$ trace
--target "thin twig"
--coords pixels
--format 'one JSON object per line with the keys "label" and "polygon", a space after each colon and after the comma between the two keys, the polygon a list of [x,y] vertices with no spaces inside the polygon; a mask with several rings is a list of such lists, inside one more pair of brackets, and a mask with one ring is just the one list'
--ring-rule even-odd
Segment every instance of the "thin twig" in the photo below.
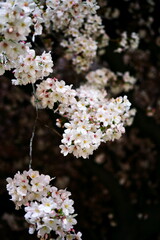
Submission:
{"label": "thin twig", "polygon": [[62,138],[62,136],[56,129],[52,128],[44,123],[38,118],[38,120],[42,125],[50,130],[55,133],[60,137]]}
{"label": "thin twig", "polygon": [[32,163],[32,156],[33,142],[35,134],[36,127],[38,118],[38,112],[37,99],[35,89],[34,84],[32,84],[33,92],[33,94],[35,98],[36,113],[36,116],[33,127],[32,134],[30,140],[30,146],[29,144],[30,148],[29,155],[30,159],[29,164],[29,169],[31,169]]}

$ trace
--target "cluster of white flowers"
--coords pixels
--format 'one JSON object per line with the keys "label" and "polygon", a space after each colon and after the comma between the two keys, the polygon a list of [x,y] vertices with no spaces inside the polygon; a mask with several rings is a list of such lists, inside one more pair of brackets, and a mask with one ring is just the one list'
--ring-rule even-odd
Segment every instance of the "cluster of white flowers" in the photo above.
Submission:
{"label": "cluster of white flowers", "polygon": [[98,69],[94,71],[89,72],[86,76],[87,82],[92,85],[93,85],[98,88],[105,88],[107,86],[108,82],[112,81],[116,81],[117,80],[117,76],[110,70],[106,68],[100,68],[102,69]]}
{"label": "cluster of white flowers", "polygon": [[94,57],[96,56],[96,52],[98,48],[102,48],[108,45],[108,37],[104,29],[101,18],[96,13],[99,7],[95,0],[84,0],[86,1],[78,0],[71,0],[73,1],[68,0],[62,1],[63,0],[55,1],[47,0],[46,3],[47,8],[44,14],[45,24],[48,29],[50,25],[50,21],[52,21],[53,30],[58,31],[56,32],[62,31],[66,38],[61,44],[63,47],[67,47],[67,52],[66,57],[72,60],[76,68],[77,72],[88,70],[89,67],[93,61]]}
{"label": "cluster of white flowers", "polygon": [[2,75],[4,74],[6,70],[11,70],[13,67],[14,69],[19,58],[19,56],[23,56],[25,57],[29,48],[29,44],[27,44],[24,42],[23,41],[19,42],[18,43],[10,40],[2,40],[4,41],[0,41],[0,75]]}
{"label": "cluster of white flowers", "polygon": [[[99,7],[96,2],[96,0],[72,0],[74,1],[66,0],[64,1],[60,0],[56,1],[46,0],[46,10],[42,4],[29,0],[8,0],[5,2],[0,3],[0,42],[2,47],[0,53],[0,73],[1,75],[7,70],[15,68],[15,73],[17,80],[12,83],[19,84],[26,84],[31,82],[35,82],[40,73],[39,68],[37,76],[33,75],[33,79],[30,79],[30,74],[26,72],[26,75],[29,75],[29,80],[26,80],[26,76],[20,78],[20,74],[24,75],[25,68],[21,67],[24,63],[26,55],[31,53],[27,50],[31,45],[24,43],[31,32],[32,36],[33,41],[35,36],[42,34],[42,24],[43,22],[47,29],[50,29],[50,23],[52,22],[53,31],[62,32],[65,38],[60,44],[66,48],[66,57],[72,61],[78,74],[79,72],[88,70],[93,61],[96,56],[96,52],[108,45],[108,37],[104,29],[101,18],[97,14],[97,10]],[[36,67],[33,67],[30,72],[37,71]],[[8,51],[6,46],[10,46],[10,51]],[[35,60],[33,65],[37,65]],[[34,29],[32,33],[31,29]]]}
{"label": "cluster of white flowers", "polygon": [[23,0],[8,0],[5,2],[1,2],[0,5],[1,14],[0,17],[1,27],[0,25],[0,30],[5,39],[9,40],[10,39],[17,41],[24,40],[26,40],[26,38],[29,34],[31,31],[30,27],[32,26],[30,25],[34,25],[34,29],[36,34],[41,34],[41,31],[37,30],[37,26],[38,22],[39,24],[43,22],[43,18],[41,16],[42,12],[40,8],[37,8],[37,6],[34,1],[28,0],[27,1]]}
{"label": "cluster of white flowers", "polygon": [[52,58],[50,53],[45,53],[45,52],[40,56],[36,56],[34,50],[28,50],[28,52],[27,56],[20,56],[18,60],[16,69],[14,70],[14,74],[16,78],[17,79],[13,79],[12,82],[15,85],[25,85],[29,83],[35,83],[37,79],[42,79],[47,76],[53,71],[52,66],[53,68],[53,63]]}
{"label": "cluster of white flowers", "polygon": [[128,71],[123,74],[121,73],[117,73],[118,78],[120,76],[122,78],[123,82],[121,84],[122,86],[120,87],[124,90],[123,91],[127,92],[132,89],[133,89],[134,86],[137,80],[135,77],[131,76],[129,72]]}
{"label": "cluster of white flowers", "polygon": [[105,91],[97,89],[88,85],[84,85],[77,89],[77,103],[72,105],[67,109],[59,109],[61,115],[65,114],[69,119],[69,123],[65,123],[64,126],[65,128],[62,141],[62,145],[60,145],[61,151],[65,156],[69,153],[73,153],[74,156],[79,157],[88,158],[99,146],[103,142],[109,141],[113,141],[120,138],[122,134],[125,130],[124,126],[131,124],[135,111],[129,110],[131,105],[126,96],[107,100]]}
{"label": "cluster of white flowers", "polygon": [[[42,13],[42,9],[37,6],[34,1],[30,0],[8,0],[5,2],[1,2],[0,5],[0,47],[1,45],[0,52],[1,59],[0,64],[0,72],[1,76],[5,71],[5,70],[9,70],[16,67],[16,63],[20,55],[26,56],[28,47],[24,42],[31,31],[31,26],[34,26],[34,31],[33,36],[38,35],[42,33],[42,28],[41,23],[43,22]],[[2,61],[3,58],[6,61]]]}
{"label": "cluster of white flowers", "polygon": [[136,78],[132,77],[128,71],[124,73],[123,74],[119,72],[116,74],[114,73],[110,70],[106,68],[101,68],[103,69],[98,69],[94,71],[89,72],[86,76],[86,77],[88,84],[89,84],[98,88],[98,89],[102,89],[106,87],[108,88],[110,93],[115,94],[113,95],[118,94],[123,91],[126,92],[127,92],[133,88],[136,82]]}
{"label": "cluster of white flowers", "polygon": [[16,78],[12,80],[12,83],[16,85],[25,85],[29,83],[35,83],[36,80],[41,79],[47,76],[52,72],[53,62],[50,53],[44,53],[40,56],[36,56],[34,49],[30,49],[30,44],[23,41],[27,39],[27,37],[31,31],[31,26],[35,27],[33,37],[37,35],[42,33],[42,27],[41,23],[43,22],[42,13],[42,7],[38,7],[34,1],[28,0],[7,0],[6,2],[0,3],[0,18],[1,22],[0,29],[1,38],[0,43],[1,50],[0,51],[0,75],[4,74],[5,70],[10,70],[14,67],[14,74]]}
{"label": "cluster of white flowers", "polygon": [[39,107],[44,107],[54,108],[55,101],[59,104],[56,110],[60,115],[60,116],[65,117],[66,121],[63,126],[59,118],[57,122],[57,126],[64,127],[64,132],[62,141],[62,145],[60,145],[61,151],[65,156],[69,153],[73,153],[74,156],[86,158],[93,153],[93,151],[97,149],[101,142],[112,141],[115,139],[119,139],[125,130],[123,126],[131,124],[133,117],[135,113],[134,110],[129,110],[131,105],[126,96],[113,99],[106,99],[106,91],[102,89],[99,90],[93,86],[86,84],[75,90],[72,90],[70,86],[65,85],[64,81],[60,81],[48,78],[47,80],[38,85],[36,93],[36,98],[37,98]]}
{"label": "cluster of white flowers", "polygon": [[120,53],[126,50],[132,51],[136,49],[137,47],[138,49],[139,41],[139,37],[137,33],[133,32],[132,32],[130,37],[128,37],[126,32],[123,32],[121,36],[121,40],[120,40],[118,49],[117,49],[114,51]]}
{"label": "cluster of white flowers", "polygon": [[[111,85],[111,92],[113,93],[119,89],[127,91],[132,88],[136,80],[130,76],[129,72],[114,74],[111,70],[104,68],[88,73],[86,77],[88,83],[74,90],[71,85],[66,85],[63,80],[59,81],[55,78],[43,79],[53,72],[53,64],[51,53],[43,52],[40,56],[36,56],[35,50],[31,48],[31,44],[27,41],[31,36],[33,42],[36,35],[42,35],[42,24],[46,27],[46,31],[53,30],[53,31],[63,33],[64,37],[60,44],[66,49],[65,57],[72,61],[77,72],[87,71],[95,58],[97,51],[102,52],[104,47],[108,45],[108,37],[105,32],[102,20],[97,14],[98,5],[95,0],[48,0],[44,1],[22,0],[7,0],[0,3],[0,75],[4,74],[5,70],[13,70],[15,78],[11,82],[16,85],[25,85],[29,83],[33,84],[38,80],[44,80],[37,87],[31,102],[39,108],[47,108],[52,109],[60,116],[57,120],[57,126],[64,128],[64,131],[60,147],[64,156],[70,153],[77,157],[88,158],[99,146],[102,142],[113,141],[120,138],[125,131],[125,126],[130,125],[135,114],[135,109],[130,109],[131,103],[128,101],[127,96],[114,98],[107,97],[105,88]],[[7,189],[12,197],[11,199],[15,204],[17,209],[24,207],[26,220],[29,224],[29,233],[33,234],[36,229],[38,238],[45,239],[49,239],[54,231],[54,240],[81,240],[81,232],[75,233],[73,226],[77,223],[74,212],[73,201],[68,197],[72,194],[65,190],[59,190],[55,187],[51,185],[51,180],[50,176],[41,174],[37,171],[29,170],[30,171],[18,172],[13,178],[7,178]],[[136,33],[131,34],[129,41],[124,31],[117,53],[127,49],[135,49],[138,45],[139,39]],[[123,79],[123,84],[119,82],[119,78]]]}
{"label": "cluster of white flowers", "polygon": [[50,185],[52,178],[48,175],[39,174],[39,171],[34,171],[31,169],[28,171],[23,171],[23,173],[18,172],[13,178],[7,178],[7,189],[9,193],[12,197],[11,199],[15,204],[17,210],[24,205],[25,214],[25,218],[29,225],[29,233],[33,234],[36,229],[37,233],[37,237],[42,238],[49,239],[51,234],[54,232],[57,236],[56,240],[61,240],[59,239],[68,240],[75,240],[73,239],[81,240],[81,233],[79,232],[76,234],[73,227],[77,222],[75,218],[76,214],[74,214],[73,201],[68,197],[72,194],[65,190],[59,190],[55,187]]}
{"label": "cluster of white flowers", "polygon": [[69,41],[63,41],[61,45],[62,45],[67,48],[67,53],[66,57],[70,59],[70,58],[74,58],[72,60],[76,70],[79,74],[79,72],[87,70],[90,66],[94,59],[96,55],[97,45],[96,41],[95,41],[91,38],[86,38],[86,37],[82,35],[82,36],[76,38],[72,40],[71,38]]}
{"label": "cluster of white flowers", "polygon": [[78,0],[57,0],[59,1],[46,0],[46,4],[47,8],[45,12],[45,17],[44,15],[45,20],[45,24],[48,23],[48,25],[50,20],[53,22],[54,26],[53,25],[54,30],[58,31],[59,30],[67,30],[68,26],[70,28],[75,28],[79,29],[82,25],[84,22],[84,20],[87,16],[89,12],[89,15],[96,14],[96,12],[99,7],[96,2],[96,0],[84,0],[86,1]]}
{"label": "cluster of white flowers", "polygon": [[[14,74],[16,79],[12,80],[13,84],[18,85],[34,84],[39,79],[43,79],[49,75],[52,71],[53,64],[50,53],[44,53],[40,56],[36,56],[35,51],[30,48],[30,44],[23,42],[31,32],[31,26],[35,29],[33,35],[42,34],[42,23],[44,22],[46,27],[50,28],[50,22],[52,22],[53,30],[63,32],[66,39],[60,43],[67,48],[67,57],[72,60],[76,67],[77,72],[86,71],[95,58],[97,49],[106,46],[108,42],[101,19],[97,14],[98,5],[95,0],[58,0],[56,1],[46,0],[46,7],[41,6],[41,2],[36,3],[30,0],[8,0],[0,4],[1,21],[0,30],[1,34],[0,45],[2,48],[0,55],[0,72],[14,68]],[[54,110],[65,117],[69,123],[66,123],[61,147],[62,151],[65,155],[72,151],[76,157],[80,156],[87,157],[104,141],[113,140],[120,137],[124,131],[125,119],[130,117],[129,110],[130,103],[126,98],[119,100],[106,98],[106,93],[103,89],[112,83],[114,91],[114,83],[118,84],[117,77],[110,69],[103,68],[89,73],[87,76],[88,83],[76,90],[71,89],[72,86],[67,86],[64,81],[49,78],[37,86],[36,97],[33,102],[40,107],[53,109],[55,104],[59,107]],[[122,77],[125,84],[121,89],[129,90],[134,83],[134,78],[130,77],[129,73],[125,73]],[[124,35],[124,39],[120,45],[125,47],[131,45],[133,49],[135,45],[136,33],[131,33],[131,40],[128,44],[126,32]],[[76,137],[77,129],[82,129],[79,125],[83,125],[84,131],[80,130],[82,136]],[[71,134],[70,141],[66,142],[66,134]],[[111,109],[115,107],[115,110],[109,110],[111,105]],[[121,108],[121,113],[116,109]],[[64,147],[69,149],[64,152]],[[60,121],[56,123],[61,125]],[[103,116],[106,115],[108,120]]]}
{"label": "cluster of white flowers", "polygon": [[122,92],[127,92],[133,89],[137,80],[135,77],[131,76],[129,72],[128,71],[123,73],[117,72],[116,77],[117,75],[116,81],[110,81],[108,85],[107,86],[107,87],[112,95],[117,95]]}
{"label": "cluster of white flowers", "polygon": [[38,104],[40,108],[44,108],[49,107],[47,108],[53,109],[56,102],[62,103],[64,105],[68,105],[72,104],[76,101],[75,97],[76,95],[76,91],[72,89],[71,90],[72,85],[66,85],[64,81],[63,80],[59,81],[55,78],[48,78],[44,81],[42,81],[38,86],[37,84],[36,97],[38,99],[35,99],[35,97],[33,102],[35,106],[35,101],[39,100],[38,101]]}

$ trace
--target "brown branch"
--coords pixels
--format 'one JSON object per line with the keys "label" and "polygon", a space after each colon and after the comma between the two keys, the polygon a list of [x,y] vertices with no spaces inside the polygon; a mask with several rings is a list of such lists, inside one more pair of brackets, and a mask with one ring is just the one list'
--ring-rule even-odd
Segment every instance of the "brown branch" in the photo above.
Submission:
{"label": "brown branch", "polygon": [[55,133],[60,137],[62,138],[62,136],[56,129],[52,128],[46,124],[44,123],[38,118],[38,120],[42,125],[50,130]]}

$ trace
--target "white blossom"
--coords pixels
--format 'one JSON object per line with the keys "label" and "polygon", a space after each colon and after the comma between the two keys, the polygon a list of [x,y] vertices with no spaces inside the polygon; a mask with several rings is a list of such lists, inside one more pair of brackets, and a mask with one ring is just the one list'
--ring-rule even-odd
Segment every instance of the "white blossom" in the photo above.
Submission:
{"label": "white blossom", "polygon": [[[131,104],[128,100],[126,96],[122,97],[115,98],[107,98],[106,91],[102,88],[98,90],[94,86],[87,84],[82,86],[76,90],[72,90],[70,86],[65,85],[64,81],[59,81],[56,79],[51,79],[49,78],[45,81],[44,81],[37,86],[36,96],[40,104],[43,108],[48,107],[54,110],[54,105],[57,101],[59,107],[55,110],[61,116],[66,118],[66,122],[60,127],[64,127],[64,131],[63,136],[60,147],[61,149],[61,153],[65,156],[69,153],[73,153],[74,156],[79,157],[88,158],[99,146],[102,142],[111,141],[120,138],[125,131],[125,127],[133,117],[133,111],[131,115],[130,108]],[[107,78],[107,72],[110,77],[114,78],[114,74],[109,72],[102,70],[102,74],[95,72],[96,76],[101,74],[104,78]],[[88,77],[89,81],[94,73],[93,71]]]}
{"label": "white blossom", "polygon": [[[11,201],[12,200],[15,204],[17,208],[24,206],[25,214],[25,218],[29,225],[29,233],[33,234],[36,230],[38,238],[43,238],[47,236],[54,231],[58,235],[57,239],[72,239],[72,240],[76,237],[81,240],[81,233],[79,232],[76,234],[73,227],[77,222],[75,218],[74,210],[73,205],[74,201],[68,197],[72,194],[65,190],[59,190],[55,187],[50,185],[51,180],[50,176],[41,174],[37,171],[30,170],[28,171],[24,171],[21,175],[19,171],[13,178],[7,178],[7,189],[12,197]],[[43,190],[47,187],[47,192]],[[33,186],[37,186],[36,188]]]}
{"label": "white blossom", "polygon": [[127,32],[123,32],[121,35],[121,40],[120,40],[118,49],[115,50],[115,52],[120,53],[126,50],[132,51],[138,48],[139,44],[139,37],[137,33],[133,32],[131,33],[130,37],[128,37]]}

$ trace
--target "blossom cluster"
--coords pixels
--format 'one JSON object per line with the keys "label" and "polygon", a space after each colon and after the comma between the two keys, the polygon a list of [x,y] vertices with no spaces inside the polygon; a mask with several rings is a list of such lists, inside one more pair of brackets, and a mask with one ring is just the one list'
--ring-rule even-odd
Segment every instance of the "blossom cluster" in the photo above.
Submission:
{"label": "blossom cluster", "polygon": [[95,58],[97,49],[102,48],[108,45],[108,37],[104,29],[101,18],[97,14],[97,10],[99,7],[95,0],[87,0],[83,1],[81,0],[77,0],[69,1],[71,0],[59,1],[55,1],[47,0],[46,3],[47,8],[44,14],[45,25],[48,29],[50,25],[50,21],[52,21],[52,27],[54,31],[59,32],[63,32],[66,39],[61,42],[61,46],[66,47],[66,57],[72,60],[77,72],[86,71]]}
{"label": "blossom cluster", "polygon": [[98,89],[102,89],[106,87],[109,91],[111,93],[115,95],[118,94],[123,91],[126,92],[127,92],[133,88],[136,82],[136,78],[132,77],[128,71],[123,73],[118,72],[117,74],[116,74],[109,69],[107,68],[101,68],[90,72],[86,75],[87,83],[98,88]]}
{"label": "blossom cluster", "polygon": [[49,78],[45,81],[38,85],[36,93],[36,98],[38,102],[39,107],[47,108],[54,108],[54,104],[57,100],[58,106],[56,111],[60,116],[65,117],[66,121],[64,124],[61,124],[61,119],[58,118],[57,125],[64,128],[63,138],[60,145],[61,151],[65,156],[69,153],[73,153],[74,156],[86,158],[93,153],[93,151],[97,149],[101,142],[112,141],[120,138],[125,131],[125,126],[131,124],[133,117],[135,113],[135,110],[130,110],[130,105],[131,105],[126,96],[122,97],[107,99],[105,90],[96,88],[87,84],[82,86],[76,90],[72,90],[70,86],[66,86],[64,82]]}
{"label": "blossom cluster", "polygon": [[[69,105],[73,104],[76,100],[75,98],[76,94],[76,91],[72,89],[72,85],[66,85],[64,81],[63,80],[59,81],[55,78],[54,79],[50,78],[48,78],[44,81],[42,81],[38,86],[37,84],[36,95],[36,99],[34,98],[35,101],[39,100],[38,101],[38,103],[39,107],[44,108],[48,107],[48,108],[52,109],[54,108],[54,104],[58,102],[63,104],[64,105]],[[35,102],[34,104],[36,104]]]}
{"label": "blossom cluster", "polygon": [[1,8],[0,22],[1,22],[0,30],[4,38],[8,40],[11,39],[15,41],[26,40],[26,38],[29,34],[31,31],[31,25],[34,25],[34,28],[35,34],[41,34],[42,28],[39,24],[43,22],[43,18],[41,17],[42,11],[39,7],[38,9],[37,6],[34,1],[28,0],[27,1],[23,0],[17,0],[11,1],[13,0],[8,0],[5,2],[1,2],[0,6]]}
{"label": "blossom cluster", "polygon": [[116,52],[120,53],[126,50],[132,51],[136,49],[137,47],[138,49],[139,41],[139,37],[137,33],[133,32],[131,33],[130,37],[127,36],[127,32],[123,32],[121,36],[121,41],[120,39],[118,50],[117,48],[115,52]]}
{"label": "blossom cluster", "polygon": [[29,44],[25,44],[27,37],[31,31],[31,27],[32,25],[34,30],[33,37],[42,33],[42,27],[41,23],[43,22],[42,13],[42,9],[37,6],[34,1],[28,0],[27,1],[23,0],[8,0],[5,2],[1,2],[0,5],[0,44],[1,48],[0,53],[1,58],[0,59],[0,72],[1,76],[5,71],[5,70],[9,70],[16,67],[17,60],[18,60],[20,55],[25,56],[28,49]]}
{"label": "blossom cluster", "polygon": [[15,68],[16,64],[19,59],[19,56],[23,56],[25,57],[29,48],[29,44],[27,44],[22,41],[18,43],[14,41],[8,40],[2,40],[4,41],[0,41],[0,75],[2,75],[4,74],[6,70],[10,70],[13,68]]}
{"label": "blossom cluster", "polygon": [[[15,78],[11,82],[16,85],[25,85],[29,83],[34,84],[38,79],[42,80],[52,72],[53,62],[50,53],[44,53],[37,57],[34,49],[30,49],[30,44],[23,42],[31,31],[31,26],[34,27],[34,34],[42,34],[42,27],[41,23],[45,22],[45,26],[49,28],[52,20],[53,31],[62,31],[66,39],[60,43],[68,49],[67,54],[68,58],[72,60],[76,67],[77,73],[88,69],[96,54],[97,49],[103,47],[107,44],[106,36],[101,18],[97,14],[98,5],[95,0],[74,0],[56,1],[46,0],[46,5],[44,9],[40,4],[42,3],[36,3],[30,0],[25,1],[15,0],[8,0],[1,4],[0,12],[2,12],[2,23],[1,27],[2,41],[0,42],[2,49],[0,56],[1,73],[11,68],[15,68],[14,73]],[[78,89],[74,90],[63,81],[49,78],[45,81],[43,81],[37,86],[36,97],[33,102],[38,105],[38,107],[54,109],[58,113],[66,118],[66,123],[62,126],[58,119],[57,123],[64,128],[64,132],[62,141],[61,150],[65,155],[71,152],[78,157],[82,156],[86,158],[99,146],[101,142],[112,140],[119,138],[124,131],[125,118],[130,119],[130,113],[129,109],[130,105],[129,101],[124,98],[121,100],[111,99],[107,98],[104,88],[110,85],[117,91],[116,86],[123,86],[117,89],[131,90],[135,80],[126,72],[122,77],[122,73],[117,75],[108,69],[104,68],[90,73],[86,76],[88,83]],[[117,80],[120,75],[123,79],[124,85],[119,85]],[[77,131],[81,131],[78,140],[76,136]],[[135,39],[134,32],[130,39]],[[68,142],[65,140],[69,137],[67,134],[71,135]],[[118,107],[123,111],[117,111]],[[84,130],[80,126],[83,125]]]}
{"label": "blossom cluster", "polygon": [[[30,35],[34,41],[35,35],[42,35],[42,22],[48,31],[50,28],[50,24],[52,21],[52,30],[63,33],[65,38],[61,40],[61,45],[66,48],[66,58],[71,59],[77,72],[85,71],[88,70],[96,56],[98,50],[108,45],[108,37],[104,29],[101,18],[97,14],[97,10],[99,7],[95,0],[76,0],[72,1],[68,0],[62,1],[54,1],[46,0],[46,8],[44,8],[43,4],[29,0],[8,0],[5,2],[0,3],[0,18],[1,22],[0,29],[0,41],[1,45],[0,58],[0,74],[2,75],[5,71],[14,68],[18,79],[13,83],[20,84],[25,84],[36,81],[35,73],[32,81],[29,76],[29,81],[20,78],[21,72],[23,76],[24,70],[21,65],[23,65],[25,61],[25,57],[30,54],[29,48],[30,44],[26,43],[27,37]],[[7,49],[9,45],[10,50],[8,53]]]}
{"label": "blossom cluster", "polygon": [[69,41],[63,41],[61,45],[67,48],[66,58],[71,59],[73,55],[73,53],[75,57],[72,60],[76,70],[79,74],[81,71],[85,71],[90,68],[91,63],[95,57],[96,56],[97,44],[92,38],[88,38],[82,35],[73,39],[69,39]]}
{"label": "blossom cluster", "polygon": [[104,68],[100,68],[102,69],[98,69],[94,71],[90,71],[86,76],[86,77],[88,84],[89,84],[93,85],[99,89],[100,88],[105,88],[107,86],[108,82],[112,81],[116,81],[117,79],[117,77],[115,73],[113,73],[110,69]]}
{"label": "blossom cluster", "polygon": [[40,56],[36,56],[34,50],[28,50],[28,54],[24,57],[25,56],[20,56],[17,63],[17,67],[14,71],[14,76],[15,74],[16,79],[13,79],[12,82],[15,85],[25,85],[29,83],[35,83],[37,79],[42,79],[47,76],[53,71],[52,66],[53,68],[53,63],[52,58],[50,53],[45,53],[45,52]]}
{"label": "blossom cluster", "polygon": [[[118,78],[121,78],[122,80],[122,82],[118,84],[116,84],[118,85],[114,87],[116,88],[120,88],[118,89],[122,88],[123,90],[123,91],[127,92],[133,89],[134,86],[137,81],[137,79],[135,77],[131,76],[129,72],[128,71],[123,74],[119,72],[117,74]],[[119,86],[121,85],[122,87]],[[119,94],[119,91],[118,92]]]}
{"label": "blossom cluster", "polygon": [[81,233],[79,232],[76,234],[73,227],[77,222],[75,218],[76,214],[74,215],[73,200],[69,198],[71,194],[69,191],[63,190],[59,190],[55,187],[51,185],[52,178],[48,175],[39,174],[39,171],[33,171],[31,168],[29,171],[25,171],[21,174],[20,172],[16,173],[13,179],[11,178],[7,178],[7,189],[12,198],[11,199],[15,204],[17,210],[24,205],[25,216],[24,216],[26,220],[29,224],[29,233],[33,234],[36,229],[37,233],[37,237],[42,238],[49,239],[53,231],[57,236],[56,240],[60,240],[61,239],[66,240],[73,239],[81,240]]}
{"label": "blossom cluster", "polygon": [[45,24],[49,24],[49,19],[51,19],[54,24],[53,28],[57,31],[62,29],[68,31],[67,27],[71,28],[75,28],[76,26],[77,29],[81,27],[84,21],[84,17],[85,19],[90,10],[90,15],[95,14],[96,14],[96,11],[99,7],[96,2],[95,0],[84,0],[86,1],[78,0],[72,0],[74,1],[67,0],[63,1],[63,0],[54,1],[50,0],[46,0],[46,4],[47,8],[45,14]]}
{"label": "blossom cluster", "polygon": [[68,108],[67,115],[66,113],[66,109],[60,109],[60,114],[65,114],[70,119],[69,122],[64,124],[65,128],[62,141],[62,145],[60,145],[61,151],[65,156],[69,153],[73,153],[74,156],[79,157],[88,158],[99,146],[103,142],[109,141],[113,141],[120,138],[125,131],[125,126],[131,124],[135,111],[133,110],[129,110],[131,105],[126,96],[113,99],[107,99],[105,91],[99,90],[93,87],[85,85],[77,89],[77,103]]}

